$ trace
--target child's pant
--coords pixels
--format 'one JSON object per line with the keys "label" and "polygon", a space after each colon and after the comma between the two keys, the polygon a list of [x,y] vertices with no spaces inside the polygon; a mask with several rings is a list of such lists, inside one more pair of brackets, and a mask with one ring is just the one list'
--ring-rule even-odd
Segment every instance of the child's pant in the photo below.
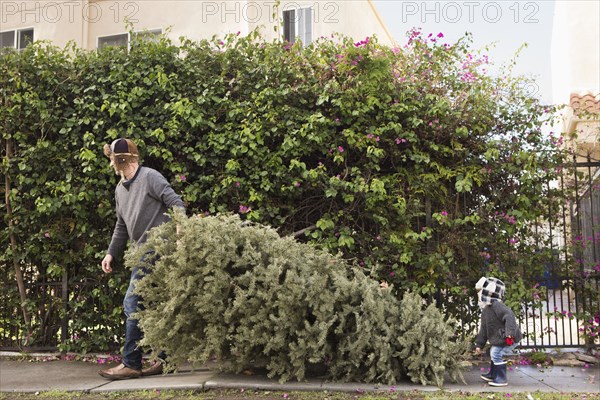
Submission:
{"label": "child's pant", "polygon": [[490,352],[490,356],[492,361],[494,365],[498,365],[505,364],[506,362],[503,357],[512,355],[514,350],[518,344],[518,342],[510,346],[491,346]]}

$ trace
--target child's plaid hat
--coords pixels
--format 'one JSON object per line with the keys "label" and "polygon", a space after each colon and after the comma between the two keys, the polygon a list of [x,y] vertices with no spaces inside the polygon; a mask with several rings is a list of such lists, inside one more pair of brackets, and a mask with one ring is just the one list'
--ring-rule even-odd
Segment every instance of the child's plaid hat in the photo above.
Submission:
{"label": "child's plaid hat", "polygon": [[480,301],[486,304],[490,304],[495,301],[503,301],[505,294],[505,284],[501,280],[491,277],[487,278],[483,277],[476,283],[475,287],[478,292],[481,292]]}

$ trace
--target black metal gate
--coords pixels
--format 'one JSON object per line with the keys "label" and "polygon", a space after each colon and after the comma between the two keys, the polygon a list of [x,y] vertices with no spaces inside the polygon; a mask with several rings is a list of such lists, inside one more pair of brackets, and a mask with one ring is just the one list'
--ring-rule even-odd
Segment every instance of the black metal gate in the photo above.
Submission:
{"label": "black metal gate", "polygon": [[[592,161],[589,156],[586,162],[578,162],[574,157],[572,166],[565,169],[559,182],[563,191],[567,191],[573,195],[562,210],[562,222],[557,226],[548,226],[551,242],[556,243],[555,254],[549,269],[540,283],[544,290],[545,295],[540,307],[534,308],[524,304],[522,326],[526,336],[522,342],[522,347],[599,347],[598,336],[600,319],[600,161]],[[562,264],[568,262],[577,265],[578,269],[567,275],[563,275]],[[589,337],[584,341],[585,334]]]}

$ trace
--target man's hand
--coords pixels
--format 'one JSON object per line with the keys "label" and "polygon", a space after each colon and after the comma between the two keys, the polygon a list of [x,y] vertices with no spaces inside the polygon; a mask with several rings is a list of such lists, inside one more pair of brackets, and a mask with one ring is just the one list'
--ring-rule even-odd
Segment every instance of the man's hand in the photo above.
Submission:
{"label": "man's hand", "polygon": [[111,265],[113,260],[113,256],[109,254],[107,254],[102,261],[102,264],[101,262],[103,272],[107,273],[111,273],[112,271],[112,267]]}

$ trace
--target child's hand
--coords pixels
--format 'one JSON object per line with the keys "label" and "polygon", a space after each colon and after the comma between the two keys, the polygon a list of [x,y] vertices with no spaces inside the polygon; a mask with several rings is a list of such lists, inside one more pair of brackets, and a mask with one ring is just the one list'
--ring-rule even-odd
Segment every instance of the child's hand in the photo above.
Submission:
{"label": "child's hand", "polygon": [[476,347],[475,351],[475,355],[480,355],[481,353],[481,348],[477,347]]}
{"label": "child's hand", "polygon": [[507,336],[505,339],[505,341],[508,346],[512,346],[514,343],[514,338],[511,336]]}

